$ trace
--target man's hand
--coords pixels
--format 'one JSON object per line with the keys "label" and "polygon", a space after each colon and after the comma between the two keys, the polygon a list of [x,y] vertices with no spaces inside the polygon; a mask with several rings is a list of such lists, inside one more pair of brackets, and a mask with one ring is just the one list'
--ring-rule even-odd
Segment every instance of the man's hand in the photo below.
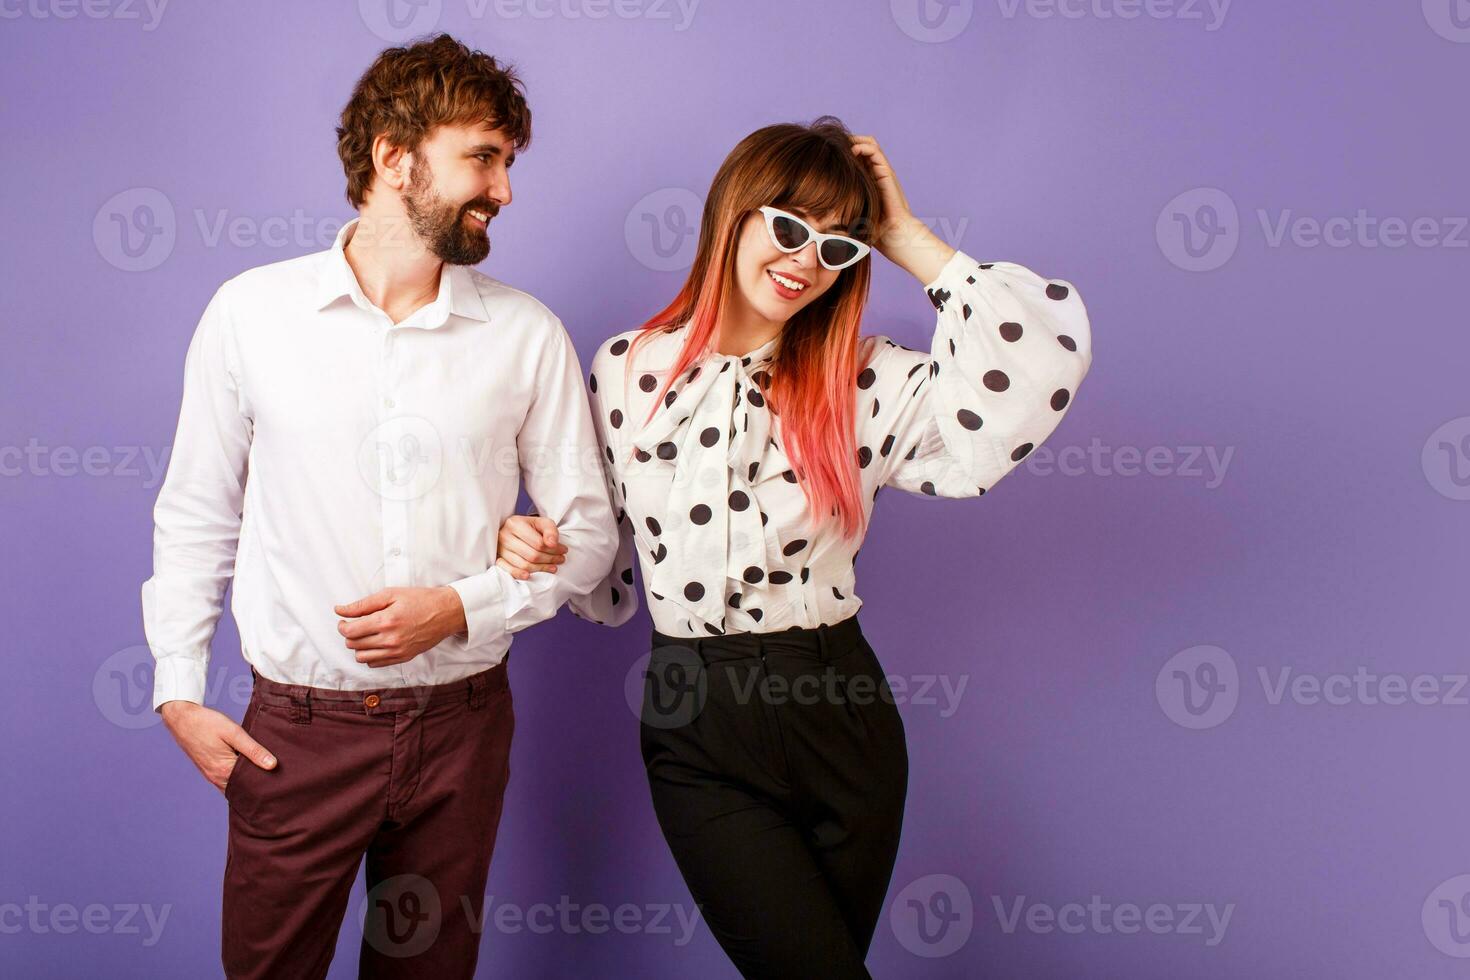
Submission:
{"label": "man's hand", "polygon": [[199,704],[186,701],[169,701],[162,705],[160,710],[164,723],[186,754],[210,783],[223,792],[239,755],[244,755],[249,762],[265,769],[274,769],[277,760],[227,715]]}
{"label": "man's hand", "polygon": [[506,570],[512,577],[523,581],[529,579],[532,573],[539,572],[555,573],[559,564],[564,563],[568,547],[559,543],[559,534],[555,522],[546,517],[513,515],[502,524],[498,534],[496,564]]}
{"label": "man's hand", "polygon": [[457,591],[448,585],[436,588],[404,587],[387,588],[350,603],[334,606],[334,612],[345,618],[338,623],[338,631],[346,640],[346,646],[356,652],[356,661],[376,668],[404,663],[442,642],[446,637],[467,631],[465,612]]}

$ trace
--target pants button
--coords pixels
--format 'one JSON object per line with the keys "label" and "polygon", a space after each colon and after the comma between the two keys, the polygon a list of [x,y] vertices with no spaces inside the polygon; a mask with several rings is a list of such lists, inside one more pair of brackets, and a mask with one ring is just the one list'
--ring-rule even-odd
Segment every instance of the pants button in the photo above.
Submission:
{"label": "pants button", "polygon": [[380,696],[374,693],[372,694],[368,694],[364,699],[364,704],[367,709],[373,709],[379,706],[380,702]]}

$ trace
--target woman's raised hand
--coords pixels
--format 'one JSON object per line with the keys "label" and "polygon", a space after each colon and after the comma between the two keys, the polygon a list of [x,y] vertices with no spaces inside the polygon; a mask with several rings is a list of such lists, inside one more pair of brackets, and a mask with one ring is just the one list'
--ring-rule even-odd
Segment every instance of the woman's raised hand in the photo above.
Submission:
{"label": "woman's raised hand", "polygon": [[880,190],[885,215],[874,245],[882,255],[908,271],[923,283],[931,282],[940,272],[955,250],[936,236],[926,225],[914,216],[894,171],[885,154],[874,137],[866,135],[851,135],[852,151],[867,162]]}

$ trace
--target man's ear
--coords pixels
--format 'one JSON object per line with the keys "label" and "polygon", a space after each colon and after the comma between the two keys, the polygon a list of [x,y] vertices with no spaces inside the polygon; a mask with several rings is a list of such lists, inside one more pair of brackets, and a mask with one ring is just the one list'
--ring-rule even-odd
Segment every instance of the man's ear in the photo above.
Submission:
{"label": "man's ear", "polygon": [[413,157],[381,134],[374,138],[372,151],[375,173],[389,186],[401,192],[407,185]]}

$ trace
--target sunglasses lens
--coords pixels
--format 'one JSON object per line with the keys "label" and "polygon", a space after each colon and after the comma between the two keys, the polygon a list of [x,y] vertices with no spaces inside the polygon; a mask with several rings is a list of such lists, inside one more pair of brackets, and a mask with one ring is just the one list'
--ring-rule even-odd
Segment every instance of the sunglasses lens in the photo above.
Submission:
{"label": "sunglasses lens", "polygon": [[858,248],[853,242],[840,240],[828,240],[821,244],[821,255],[823,262],[831,266],[839,266],[852,261],[858,253]]}
{"label": "sunglasses lens", "polygon": [[771,226],[777,244],[784,249],[793,250],[805,244],[808,238],[806,229],[800,224],[786,217],[777,215],[774,219]]}

